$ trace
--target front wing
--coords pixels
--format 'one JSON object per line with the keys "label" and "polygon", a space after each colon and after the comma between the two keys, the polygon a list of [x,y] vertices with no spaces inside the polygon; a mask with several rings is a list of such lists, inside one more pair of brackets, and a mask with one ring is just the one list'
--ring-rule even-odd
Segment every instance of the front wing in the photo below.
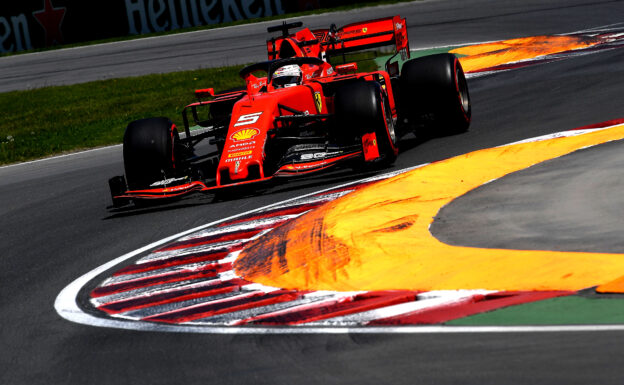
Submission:
{"label": "front wing", "polygon": [[113,195],[113,201],[120,202],[131,200],[150,200],[176,198],[197,192],[214,192],[217,190],[227,189],[246,185],[259,184],[281,177],[286,177],[301,176],[324,170],[346,161],[356,159],[364,155],[362,150],[358,150],[347,153],[342,153],[335,156],[331,156],[321,159],[310,159],[310,161],[299,162],[283,165],[272,175],[268,177],[227,184],[228,185],[208,185],[203,181],[193,181],[168,185],[164,185],[161,187],[138,190],[130,190],[118,195]]}

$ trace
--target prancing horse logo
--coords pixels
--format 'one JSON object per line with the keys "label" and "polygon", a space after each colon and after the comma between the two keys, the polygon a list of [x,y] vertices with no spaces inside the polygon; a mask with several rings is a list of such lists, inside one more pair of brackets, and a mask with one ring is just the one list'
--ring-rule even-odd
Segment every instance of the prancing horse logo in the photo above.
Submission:
{"label": "prancing horse logo", "polygon": [[315,92],[314,94],[314,98],[317,110],[320,115],[322,112],[322,100],[320,92]]}

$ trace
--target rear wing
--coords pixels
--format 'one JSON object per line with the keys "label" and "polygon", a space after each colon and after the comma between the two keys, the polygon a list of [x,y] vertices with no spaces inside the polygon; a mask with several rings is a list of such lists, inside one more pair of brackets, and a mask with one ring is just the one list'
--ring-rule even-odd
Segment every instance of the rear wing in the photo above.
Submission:
{"label": "rear wing", "polygon": [[326,30],[317,30],[313,31],[314,35],[320,40],[322,46],[327,55],[332,56],[354,51],[386,46],[394,45],[397,53],[399,52],[407,58],[409,58],[409,45],[406,24],[406,20],[397,16],[392,17],[350,24],[334,31],[330,29]]}
{"label": "rear wing", "polygon": [[[404,60],[410,57],[406,20],[396,16],[368,21],[354,23],[338,28],[333,24],[329,29],[312,30],[305,29],[294,34],[287,35],[287,29],[283,32],[283,36],[279,38],[273,38],[267,41],[268,56],[270,60],[278,59],[282,42],[287,39],[291,43],[296,43],[293,54],[298,56],[302,54],[306,56],[335,56],[350,52],[386,46],[394,46],[397,53],[401,53]],[[292,26],[285,25],[281,29]],[[274,31],[279,30],[275,26]]]}

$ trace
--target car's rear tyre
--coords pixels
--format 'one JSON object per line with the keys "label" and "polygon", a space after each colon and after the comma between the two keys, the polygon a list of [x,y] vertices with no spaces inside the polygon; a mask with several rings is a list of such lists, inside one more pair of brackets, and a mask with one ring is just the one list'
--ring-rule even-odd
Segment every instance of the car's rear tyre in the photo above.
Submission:
{"label": "car's rear tyre", "polygon": [[441,135],[465,132],[469,127],[471,120],[471,106],[468,88],[464,72],[457,57],[449,53],[443,53],[409,60],[403,65],[400,78],[401,103],[399,113],[400,119],[405,119],[413,125],[426,131],[417,133],[423,133],[429,135]]}
{"label": "car's rear tyre", "polygon": [[380,166],[387,166],[393,164],[398,155],[397,138],[395,131],[395,126],[387,96],[379,84],[375,82],[356,81],[345,85],[338,89],[334,98],[335,113],[339,132],[351,133],[360,138],[362,135],[374,132],[377,139],[380,158],[375,163]]}
{"label": "car's rear tyre", "polygon": [[149,118],[131,122],[126,129],[123,141],[123,153],[126,181],[130,190],[144,189],[149,187],[154,182],[175,176],[176,168],[176,144],[179,140],[177,129],[169,119],[161,117],[162,118]]}

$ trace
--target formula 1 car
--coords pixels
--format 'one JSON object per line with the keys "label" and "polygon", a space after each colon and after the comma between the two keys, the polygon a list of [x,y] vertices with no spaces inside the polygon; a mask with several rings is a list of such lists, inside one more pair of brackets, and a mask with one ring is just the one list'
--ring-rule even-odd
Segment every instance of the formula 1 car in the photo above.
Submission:
{"label": "formula 1 car", "polygon": [[[398,154],[397,140],[404,134],[416,130],[417,135],[425,131],[445,133],[466,131],[470,123],[471,109],[468,88],[461,65],[453,54],[439,54],[411,59],[405,19],[396,16],[319,30],[302,29],[295,33],[289,31],[302,26],[301,22],[270,26],[268,32],[281,32],[281,36],[270,38],[267,42],[268,60],[245,67],[239,72],[246,86],[241,89],[217,94],[210,88],[195,91],[197,101],[186,106],[182,113],[184,136],[180,135],[172,122],[164,117],[144,119],[132,122],[127,126],[123,140],[124,175],[109,180],[114,207],[151,200],[175,198],[194,192],[216,192],[284,177],[305,175],[339,165],[376,168],[392,165]],[[370,51],[389,46],[394,48],[382,71],[358,72],[358,63],[346,61],[347,55],[357,51]],[[200,143],[207,140],[213,150],[203,154],[199,153]],[[331,65],[337,57],[342,64]]]}

